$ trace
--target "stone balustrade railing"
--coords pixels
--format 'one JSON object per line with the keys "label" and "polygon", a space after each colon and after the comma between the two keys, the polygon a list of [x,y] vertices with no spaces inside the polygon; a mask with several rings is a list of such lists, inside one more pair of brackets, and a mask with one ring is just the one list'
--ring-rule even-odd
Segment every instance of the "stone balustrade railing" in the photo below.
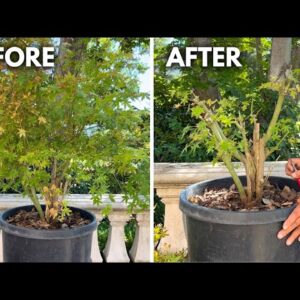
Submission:
{"label": "stone balustrade railing", "polygon": [[[134,262],[150,262],[150,216],[148,211],[138,213],[133,216],[128,212],[127,206],[122,200],[122,195],[115,195],[115,202],[110,202],[108,195],[104,195],[102,199],[103,203],[100,206],[94,205],[90,195],[76,194],[72,194],[67,197],[68,205],[81,208],[91,211],[95,215],[99,223],[103,218],[101,211],[108,203],[113,208],[108,217],[110,222],[109,234],[103,253],[100,252],[98,242],[97,231],[94,232],[92,244],[92,262],[122,262],[126,263],[131,261]],[[31,204],[29,199],[18,194],[0,194],[0,212],[10,208]],[[136,218],[137,222],[137,226],[134,241],[130,251],[126,250],[124,228],[126,224],[132,217]],[[3,262],[2,251],[2,234],[0,229],[0,262]]]}
{"label": "stone balustrade railing", "polygon": [[[164,249],[163,245],[166,244],[170,246],[165,249],[174,252],[179,251],[183,249],[187,249],[186,235],[184,229],[184,221],[179,206],[179,195],[181,190],[194,183],[206,180],[230,176],[225,166],[221,163],[214,166],[210,163],[155,163],[154,172],[154,186],[156,190],[156,194],[160,197],[165,205],[165,211],[164,226],[168,232],[168,236],[164,238],[160,244],[162,252]],[[265,174],[276,176],[285,176],[285,161],[281,161],[279,162],[266,162],[265,167]],[[234,163],[238,174],[243,175],[245,174],[244,169],[240,163]]]}

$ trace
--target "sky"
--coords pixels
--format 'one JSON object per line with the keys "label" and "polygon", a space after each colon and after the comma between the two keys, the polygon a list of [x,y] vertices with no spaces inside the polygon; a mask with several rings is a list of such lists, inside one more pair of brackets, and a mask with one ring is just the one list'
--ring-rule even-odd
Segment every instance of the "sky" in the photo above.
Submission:
{"label": "sky", "polygon": [[[151,54],[147,53],[139,56],[142,63],[144,63],[147,68],[147,70],[145,73],[141,74],[138,75],[138,76],[140,83],[140,91],[144,93],[148,93],[150,96],[150,91],[151,85],[150,87],[151,82],[150,69],[150,55]],[[150,99],[143,99],[145,100],[141,100],[133,101],[133,104],[136,108],[141,109],[150,109]]]}
{"label": "sky", "polygon": [[[149,52],[142,55],[137,51],[136,50],[136,55],[147,68],[147,71],[138,75],[138,79],[140,82],[140,91],[143,93],[148,93],[150,98],[150,91],[151,85],[150,87],[151,82],[150,69],[150,50]],[[136,108],[141,109],[150,109],[150,99],[144,99],[142,100],[138,100],[132,101],[133,104]],[[58,46],[60,41],[60,38],[53,38],[55,45]]]}

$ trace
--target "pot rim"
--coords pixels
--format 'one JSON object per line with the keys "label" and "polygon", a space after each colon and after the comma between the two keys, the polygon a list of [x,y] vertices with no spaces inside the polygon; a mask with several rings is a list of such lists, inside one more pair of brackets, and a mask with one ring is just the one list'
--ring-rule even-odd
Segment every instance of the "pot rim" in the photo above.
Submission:
{"label": "pot rim", "polygon": [[[290,207],[271,210],[265,211],[236,211],[222,210],[214,208],[210,208],[204,207],[200,205],[191,203],[187,198],[188,193],[193,189],[200,186],[210,184],[214,182],[218,182],[224,180],[232,180],[233,183],[232,177],[229,176],[216,179],[199,182],[189,186],[185,189],[181,191],[180,196],[180,202],[179,206],[183,214],[194,219],[207,222],[214,223],[226,224],[231,225],[251,225],[268,224],[272,223],[281,222],[285,220],[296,206],[296,203]],[[294,180],[286,177],[274,176],[270,176],[269,179],[282,180],[286,181],[288,183],[292,183],[296,184]],[[247,177],[245,176],[239,176],[242,179]]]}
{"label": "pot rim", "polygon": [[6,221],[9,216],[22,209],[30,209],[34,207],[33,205],[26,205],[12,208],[5,211],[0,214],[0,227],[5,233],[10,234],[21,237],[33,239],[54,240],[69,239],[76,238],[80,236],[84,236],[89,234],[95,230],[97,226],[97,222],[96,218],[94,214],[86,210],[80,208],[69,206],[72,211],[78,211],[82,213],[91,220],[91,223],[79,227],[73,228],[51,229],[34,229],[16,226],[17,225],[10,224]]}

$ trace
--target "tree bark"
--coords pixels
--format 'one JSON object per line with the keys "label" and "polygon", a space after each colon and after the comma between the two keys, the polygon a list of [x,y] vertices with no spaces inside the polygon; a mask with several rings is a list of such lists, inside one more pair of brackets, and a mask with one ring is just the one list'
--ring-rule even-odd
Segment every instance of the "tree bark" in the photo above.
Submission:
{"label": "tree bark", "polygon": [[191,42],[192,46],[203,47],[210,47],[211,45],[211,38],[205,37],[206,38],[196,37],[195,38],[191,38]]}
{"label": "tree bark", "polygon": [[292,52],[292,68],[295,69],[299,69],[300,67],[300,46],[298,45],[297,45],[293,47]]}
{"label": "tree bark", "polygon": [[[201,83],[206,84],[209,86],[205,89],[199,89],[201,88],[194,89],[194,93],[198,95],[200,99],[211,99],[213,100],[220,99],[220,95],[218,90],[217,87],[213,86],[211,81],[210,83],[208,78],[206,70],[203,67],[203,69],[199,75],[199,79]],[[209,47],[212,45],[211,40],[211,38],[204,38],[196,37],[190,39],[190,44],[191,46],[202,47]]]}
{"label": "tree bark", "polygon": [[256,38],[256,52],[257,70],[257,74],[260,80],[261,80],[264,78],[263,67],[263,63],[262,65],[263,60],[262,55],[262,51],[261,38]]}
{"label": "tree bark", "polygon": [[[291,61],[292,69],[300,69],[300,45],[296,44],[297,45],[292,46],[292,56]],[[300,101],[300,93],[297,97],[297,101]]]}
{"label": "tree bark", "polygon": [[263,188],[264,180],[264,173],[265,151],[265,146],[264,139],[260,137],[260,126],[259,122],[254,124],[253,139],[253,155],[255,167],[255,200],[259,201],[262,197]]}
{"label": "tree bark", "polygon": [[[83,52],[85,45],[85,41],[81,38],[71,38],[65,37],[60,39],[60,42],[58,54],[56,61],[56,64],[55,75],[61,75],[61,76],[66,74],[69,72],[76,75],[77,71],[74,67],[77,61],[82,59]],[[74,53],[73,54],[72,60],[68,59],[67,59],[70,52]]]}
{"label": "tree bark", "polygon": [[271,58],[269,75],[269,79],[270,81],[283,79],[285,74],[282,72],[285,70],[286,66],[290,65],[291,61],[292,39],[293,38],[272,38]]}

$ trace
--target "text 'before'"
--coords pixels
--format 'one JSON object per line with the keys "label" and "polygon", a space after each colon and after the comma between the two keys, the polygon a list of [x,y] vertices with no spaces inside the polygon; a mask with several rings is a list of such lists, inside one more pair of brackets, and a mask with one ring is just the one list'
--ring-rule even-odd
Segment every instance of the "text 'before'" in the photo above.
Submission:
{"label": "text 'before'", "polygon": [[41,51],[39,48],[33,47],[28,47],[24,50],[18,47],[12,47],[4,50],[4,47],[0,47],[0,60],[4,60],[7,65],[14,68],[19,67],[25,64],[26,67],[32,67],[30,66],[41,67],[54,67],[54,57],[55,51],[54,47],[43,47]]}

